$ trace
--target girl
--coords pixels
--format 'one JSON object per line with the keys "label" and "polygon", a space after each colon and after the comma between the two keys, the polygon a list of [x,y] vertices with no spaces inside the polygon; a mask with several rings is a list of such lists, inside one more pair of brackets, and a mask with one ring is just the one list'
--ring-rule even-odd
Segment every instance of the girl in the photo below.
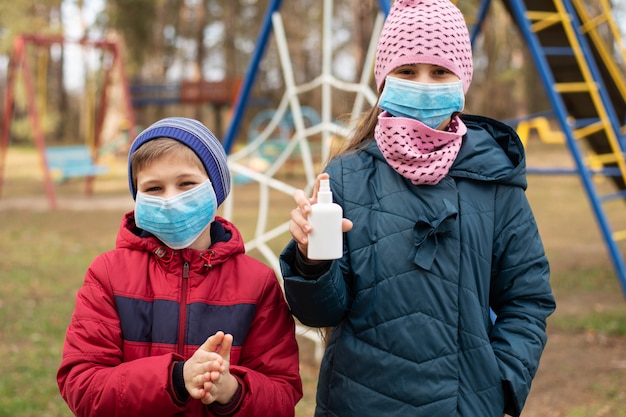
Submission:
{"label": "girl", "polygon": [[[526,198],[525,157],[521,142],[513,130],[500,122],[479,116],[460,115],[472,75],[472,56],[468,32],[462,13],[447,0],[395,0],[378,42],[375,77],[380,96],[377,108],[372,109],[344,151],[330,161],[316,183],[311,199],[299,190],[294,196],[297,207],[291,213],[290,231],[293,238],[280,256],[287,300],[295,316],[307,326],[331,328],[319,376],[316,416],[463,416],[500,417],[504,414],[520,415],[546,343],[546,320],[556,307],[549,283],[549,266],[533,215]],[[307,218],[319,187],[319,179],[329,177],[335,202],[343,207],[344,250],[342,259],[321,262],[307,259],[307,236],[312,230]]]}

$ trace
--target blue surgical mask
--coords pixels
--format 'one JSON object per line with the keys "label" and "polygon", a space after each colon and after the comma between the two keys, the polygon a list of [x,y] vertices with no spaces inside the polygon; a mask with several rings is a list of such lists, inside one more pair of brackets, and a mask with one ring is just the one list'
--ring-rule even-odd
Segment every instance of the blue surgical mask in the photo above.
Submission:
{"label": "blue surgical mask", "polygon": [[155,235],[171,249],[182,249],[191,245],[214,219],[217,208],[217,200],[211,181],[207,180],[194,188],[169,198],[157,197],[137,192],[135,207],[135,221],[138,227]]}
{"label": "blue surgical mask", "polygon": [[397,117],[404,117],[418,120],[434,130],[455,112],[463,110],[465,101],[462,80],[449,83],[423,83],[392,77],[387,77],[377,106]]}

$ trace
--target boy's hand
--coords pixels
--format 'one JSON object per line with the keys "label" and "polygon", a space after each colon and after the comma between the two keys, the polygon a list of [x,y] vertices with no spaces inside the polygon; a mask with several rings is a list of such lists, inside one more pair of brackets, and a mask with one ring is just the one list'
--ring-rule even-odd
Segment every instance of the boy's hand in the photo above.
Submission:
{"label": "boy's hand", "polygon": [[232,335],[219,331],[207,339],[184,365],[183,372],[186,387],[191,397],[195,399],[200,399],[203,403],[208,404],[217,401],[224,404],[230,401],[238,387],[238,381],[229,373],[230,359],[230,353],[233,339]]}
{"label": "boy's hand", "polygon": [[[221,331],[212,336],[219,340],[216,346],[209,345],[209,349],[213,348],[214,353],[217,348],[217,353],[220,357],[220,361],[221,366],[218,371],[211,371],[209,380],[205,381],[204,386],[205,395],[200,400],[205,404],[209,404],[216,401],[222,404],[228,403],[232,398],[239,387],[239,383],[235,377],[230,374],[230,353],[233,341],[233,336],[229,334],[225,334]],[[205,347],[206,343],[200,348]]]}

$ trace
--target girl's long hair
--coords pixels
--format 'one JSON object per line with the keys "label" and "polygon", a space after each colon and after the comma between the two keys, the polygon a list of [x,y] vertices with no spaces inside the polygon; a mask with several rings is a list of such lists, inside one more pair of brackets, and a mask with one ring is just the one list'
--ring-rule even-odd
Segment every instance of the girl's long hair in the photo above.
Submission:
{"label": "girl's long hair", "polygon": [[342,145],[331,150],[328,161],[338,156],[346,153],[355,152],[361,149],[374,138],[374,132],[378,119],[378,115],[383,111],[375,105],[365,112],[351,133]]}

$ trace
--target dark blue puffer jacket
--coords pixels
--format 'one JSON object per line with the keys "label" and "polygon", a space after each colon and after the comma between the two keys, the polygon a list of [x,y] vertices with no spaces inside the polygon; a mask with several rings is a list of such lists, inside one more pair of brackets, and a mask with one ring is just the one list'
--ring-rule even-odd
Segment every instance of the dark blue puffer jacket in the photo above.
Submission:
{"label": "dark blue puffer jacket", "polygon": [[[423,416],[499,417],[506,413],[516,416],[521,412],[546,342],[546,319],[556,307],[549,283],[549,266],[533,215],[526,198],[525,159],[523,147],[514,131],[500,122],[477,116],[462,116],[468,130],[459,154],[447,177],[435,186],[415,186],[398,174],[387,163],[373,140],[365,150],[335,158],[327,167],[335,201],[343,207],[345,217],[353,221],[355,227],[344,236],[344,257],[331,263],[330,269],[315,280],[297,276],[293,268],[297,247],[292,240],[280,257],[287,298],[295,316],[304,324],[315,327],[333,327],[321,367],[318,387],[316,417]],[[498,315],[494,325],[490,317],[490,307]]]}

